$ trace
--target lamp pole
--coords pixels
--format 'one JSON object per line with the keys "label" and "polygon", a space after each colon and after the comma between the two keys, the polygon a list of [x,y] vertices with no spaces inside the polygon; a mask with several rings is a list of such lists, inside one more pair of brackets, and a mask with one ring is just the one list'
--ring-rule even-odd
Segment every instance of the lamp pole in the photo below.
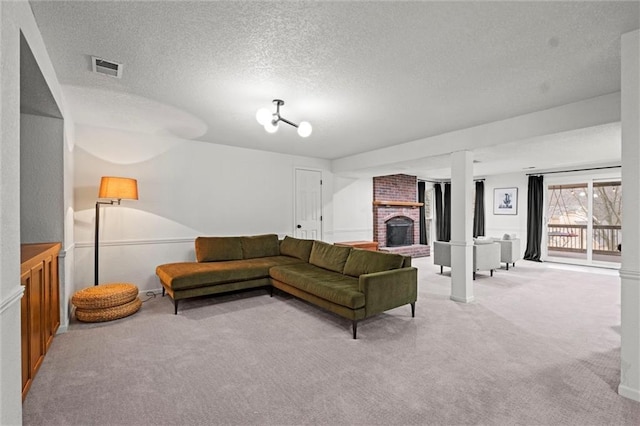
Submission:
{"label": "lamp pole", "polygon": [[113,205],[115,204],[120,205],[120,199],[116,200],[112,200],[107,202],[103,201],[96,201],[95,224],[95,233],[94,256],[94,286],[98,286],[99,264],[99,231],[100,211],[99,207],[101,204],[106,205]]}

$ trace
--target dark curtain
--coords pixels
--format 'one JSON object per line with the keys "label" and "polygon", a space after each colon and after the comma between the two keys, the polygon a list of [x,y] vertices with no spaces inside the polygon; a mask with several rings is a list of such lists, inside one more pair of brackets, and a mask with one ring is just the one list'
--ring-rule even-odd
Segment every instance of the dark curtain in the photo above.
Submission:
{"label": "dark curtain", "polygon": [[451,233],[451,183],[445,183],[444,195],[443,212],[443,241],[450,241]]}
{"label": "dark curtain", "polygon": [[444,233],[443,228],[443,215],[442,192],[441,183],[434,184],[435,192],[435,209],[436,231],[436,240],[443,241],[443,237]]}
{"label": "dark curtain", "polygon": [[527,244],[524,259],[534,261],[540,262],[541,252],[541,246],[543,219],[543,176],[529,176],[528,183],[527,227]]}
{"label": "dark curtain", "polygon": [[423,245],[427,245],[427,237],[426,220],[425,213],[426,215],[425,200],[425,182],[418,182],[418,202],[423,204],[420,207],[420,212],[419,231],[420,239],[419,243]]}
{"label": "dark curtain", "polygon": [[475,184],[475,201],[474,210],[473,233],[473,237],[484,236],[485,234],[485,217],[484,194],[484,181],[476,181]]}

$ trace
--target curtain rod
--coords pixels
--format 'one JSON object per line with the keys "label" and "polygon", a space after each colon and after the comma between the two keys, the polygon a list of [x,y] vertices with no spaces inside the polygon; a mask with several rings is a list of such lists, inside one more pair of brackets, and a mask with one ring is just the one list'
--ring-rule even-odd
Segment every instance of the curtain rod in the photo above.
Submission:
{"label": "curtain rod", "polygon": [[549,174],[562,173],[576,172],[580,171],[584,171],[601,170],[606,169],[621,168],[621,166],[606,166],[602,167],[596,167],[592,168],[576,169],[568,170],[554,171],[539,173],[529,173],[525,175],[527,176],[536,176]]}
{"label": "curtain rod", "polygon": [[[437,181],[425,179],[418,179],[418,182],[440,183],[449,183],[452,181],[448,180],[439,180]],[[482,179],[474,179],[474,182],[483,181],[484,183],[485,179],[486,178],[480,178]]]}

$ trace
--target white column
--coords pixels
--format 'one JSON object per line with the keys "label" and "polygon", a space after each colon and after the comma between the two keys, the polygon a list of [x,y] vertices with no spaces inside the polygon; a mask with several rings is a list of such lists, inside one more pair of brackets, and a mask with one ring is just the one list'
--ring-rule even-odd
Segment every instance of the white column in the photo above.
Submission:
{"label": "white column", "polygon": [[474,301],[472,275],[473,269],[472,208],[471,209],[473,178],[473,154],[468,151],[459,151],[451,154],[452,169],[451,180],[451,269],[452,285],[450,299],[459,302],[468,303]]}
{"label": "white column", "polygon": [[622,152],[623,215],[622,232],[622,265],[620,270],[621,282],[621,365],[619,394],[640,402],[640,195],[640,114],[640,29],[621,36],[621,106]]}
{"label": "white column", "polygon": [[24,289],[20,284],[20,93],[20,27],[17,23],[22,20],[21,13],[30,6],[24,2],[0,2],[0,190],[0,204],[2,211],[0,215],[0,425],[15,425],[22,424],[21,333],[21,299]]}

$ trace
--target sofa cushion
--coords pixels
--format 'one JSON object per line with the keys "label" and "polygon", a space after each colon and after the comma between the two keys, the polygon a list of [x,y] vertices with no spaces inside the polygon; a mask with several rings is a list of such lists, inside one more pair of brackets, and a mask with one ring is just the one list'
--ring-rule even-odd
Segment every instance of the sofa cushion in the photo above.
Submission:
{"label": "sofa cushion", "polygon": [[334,245],[315,240],[313,243],[309,259],[309,263],[316,266],[336,272],[342,273],[347,259],[352,249],[351,247]]}
{"label": "sofa cushion", "polygon": [[243,258],[241,239],[240,237],[197,237],[195,241],[195,246],[196,260],[199,262],[207,262],[231,260],[239,260]]}
{"label": "sofa cushion", "polygon": [[285,236],[280,245],[280,254],[297,258],[306,262],[308,262],[309,258],[312,248],[314,240],[301,239]]}
{"label": "sofa cushion", "polygon": [[249,259],[263,257],[276,256],[280,255],[279,242],[278,236],[275,234],[266,234],[268,235],[250,236],[241,237],[241,244],[243,256],[244,259]]}
{"label": "sofa cushion", "polygon": [[211,262],[185,262],[160,265],[156,268],[156,273],[162,282],[170,287],[174,291],[239,281],[243,281],[269,277],[269,269],[274,266],[301,263],[299,259],[283,256],[273,256],[264,258]]}
{"label": "sofa cushion", "polygon": [[358,277],[363,274],[372,273],[401,268],[403,264],[404,260],[402,255],[396,254],[372,251],[360,249],[352,249],[345,264],[343,273],[351,276]]}
{"label": "sofa cushion", "polygon": [[359,279],[339,273],[326,270],[307,263],[301,263],[292,265],[272,267],[269,272],[270,276],[276,280],[336,304],[353,309],[361,308],[365,306],[365,298],[363,293],[358,291]]}

